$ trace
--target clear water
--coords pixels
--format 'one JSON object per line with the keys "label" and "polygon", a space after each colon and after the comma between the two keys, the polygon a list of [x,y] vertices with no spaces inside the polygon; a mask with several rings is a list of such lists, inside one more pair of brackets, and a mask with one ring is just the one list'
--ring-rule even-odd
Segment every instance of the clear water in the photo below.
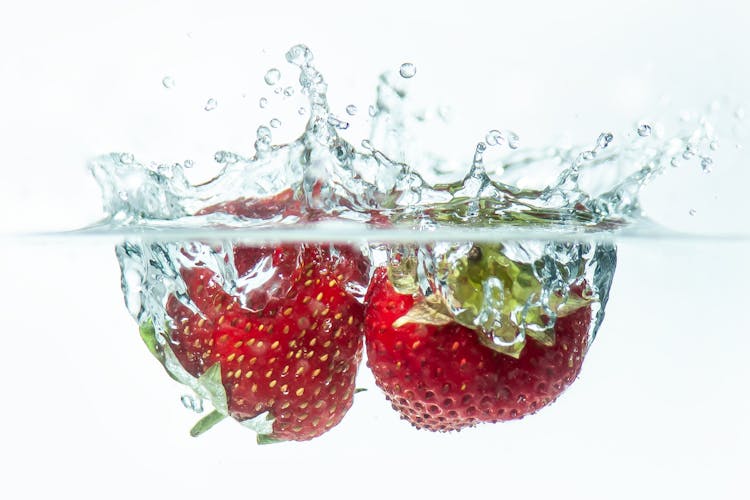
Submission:
{"label": "clear water", "polygon": [[[638,232],[616,233],[618,263],[603,323],[577,383],[557,403],[530,419],[446,435],[415,432],[387,407],[364,368],[360,385],[366,386],[346,420],[323,438],[303,445],[255,446],[253,433],[226,422],[199,439],[189,439],[186,432],[200,415],[182,405],[185,388],[173,382],[143,347],[118,285],[121,272],[112,248],[131,228],[19,241],[3,239],[0,255],[4,356],[3,458],[7,466],[2,488],[11,497],[47,497],[69,492],[77,497],[221,497],[285,491],[300,497],[321,496],[326,477],[357,495],[388,498],[396,494],[431,496],[546,496],[552,498],[747,498],[746,464],[750,462],[749,404],[743,390],[750,378],[745,314],[750,276],[747,241],[729,241],[701,231],[715,226],[747,233],[744,203],[709,216],[715,179],[738,179],[720,194],[740,200],[746,195],[747,147],[731,161],[737,143],[716,120],[718,145],[709,174],[689,152],[650,184],[669,197],[681,222]],[[37,229],[65,227],[77,213],[60,193],[80,193],[86,180],[72,181],[81,151],[128,150],[144,165],[171,139],[166,131],[185,116],[160,103],[190,94],[179,102],[208,124],[197,134],[176,134],[195,155],[187,177],[206,167],[202,147],[192,147],[236,105],[244,88],[222,86],[237,74],[231,68],[257,66],[261,48],[278,40],[316,39],[329,48],[321,68],[392,67],[412,61],[419,71],[409,82],[418,85],[431,77],[425,56],[435,54],[449,70],[468,70],[446,99],[459,99],[467,93],[528,108],[544,130],[569,128],[582,150],[590,149],[601,132],[611,131],[615,137],[607,152],[633,139],[645,145],[699,126],[703,107],[720,92],[746,99],[748,75],[742,52],[748,43],[739,2],[675,6],[645,2],[528,7],[521,3],[451,11],[448,23],[429,25],[420,4],[379,4],[375,17],[356,20],[312,3],[261,6],[247,2],[192,11],[175,5],[154,5],[102,14],[104,7],[60,5],[60,15],[40,15],[38,6],[28,7],[28,23],[14,22],[15,8],[1,36],[11,48],[4,60],[6,171],[22,171],[28,194],[14,197],[15,188],[5,185],[14,222],[28,201],[39,208]],[[519,134],[519,149],[489,148],[484,163],[494,180],[502,179],[489,166],[538,147],[532,122],[520,123],[500,112],[461,147],[449,149],[459,160],[443,163],[447,182],[459,181],[469,170],[475,146],[491,129],[512,129]],[[256,127],[262,123],[272,130],[274,144],[288,143],[292,120],[272,110],[285,94],[271,87],[247,95],[248,112],[229,143],[250,142],[230,149],[252,157]],[[344,102],[330,105],[337,118],[351,124],[339,133],[358,149],[357,120],[367,120],[371,99],[364,98],[351,119]],[[391,159],[416,166],[431,183],[429,161],[374,143]],[[688,121],[656,105],[662,91],[672,95],[675,105],[699,110]],[[492,65],[491,85],[478,85],[463,57]],[[411,146],[443,158],[434,136],[414,133]],[[611,116],[615,96],[638,94],[626,104],[640,109]],[[295,72],[281,57],[269,63],[288,77]],[[652,125],[652,135],[641,138],[636,131],[641,119]],[[348,81],[328,76],[332,96]],[[243,77],[263,85],[264,68]],[[278,7],[280,15],[264,23],[258,17]],[[662,229],[701,229],[699,237]],[[640,205],[650,218],[655,215],[645,194]],[[741,123],[730,106],[724,124]],[[257,107],[261,95],[270,101],[267,115]],[[188,165],[179,147],[173,147],[175,161]],[[166,90],[160,79],[172,75],[176,85]],[[581,119],[556,120],[580,108]],[[294,102],[293,115],[301,108],[306,117],[310,106]],[[217,99],[217,109],[203,111],[210,97]],[[442,35],[446,26],[466,43]],[[284,123],[278,130],[269,126],[273,115]],[[416,41],[423,53],[403,52]],[[625,114],[634,121],[623,132],[621,124]],[[208,85],[195,89],[200,73]],[[580,85],[569,91],[566,77]],[[427,17],[442,17],[438,6]],[[686,201],[685,189],[699,195]],[[565,141],[546,142],[567,149]],[[85,206],[96,206],[94,193]],[[210,147],[225,148],[223,139]]]}
{"label": "clear water", "polygon": [[[248,290],[270,286],[267,273],[238,276],[231,253],[236,245],[251,246],[273,241],[314,242],[345,242],[357,246],[374,267],[388,266],[391,279],[403,292],[436,298],[445,314],[476,331],[485,344],[507,354],[518,354],[528,337],[544,342],[555,342],[552,331],[557,314],[564,314],[570,287],[583,281],[590,285],[587,293],[595,314],[589,334],[592,341],[603,322],[615,273],[618,242],[635,238],[700,240],[701,234],[686,234],[650,222],[641,209],[640,190],[657,177],[677,167],[712,170],[719,141],[713,122],[721,118],[717,112],[668,130],[662,123],[639,122],[630,133],[619,136],[605,130],[584,147],[522,148],[519,136],[511,130],[489,130],[462,165],[453,164],[420,142],[418,132],[425,123],[447,121],[441,112],[414,108],[405,83],[418,74],[414,64],[404,63],[396,74],[384,74],[379,80],[376,104],[369,109],[370,133],[355,146],[339,134],[350,126],[345,117],[332,114],[327,101],[327,85],[307,47],[299,45],[290,49],[285,58],[299,72],[299,89],[278,86],[281,70],[272,67],[264,76],[265,84],[288,97],[300,91],[309,103],[298,112],[308,116],[308,124],[296,140],[285,144],[275,143],[273,130],[283,126],[277,117],[257,127],[253,155],[218,150],[214,160],[223,167],[216,176],[205,182],[191,183],[188,173],[193,163],[149,164],[128,153],[113,153],[94,159],[90,168],[102,189],[107,218],[73,234],[125,239],[117,246],[125,303],[137,323],[157,325],[157,339],[164,347],[170,343],[170,321],[164,304],[175,294],[188,308],[197,308],[186,295],[180,269],[200,261],[216,273],[226,291],[245,297]],[[526,289],[505,297],[498,277],[482,274],[477,285],[463,288],[451,282],[451,269],[468,266],[467,255],[478,249],[498,256],[533,283]],[[179,399],[187,409],[200,414],[215,396],[173,361],[165,363],[173,376],[191,388]],[[289,188],[301,210],[289,213],[235,209],[238,203],[273,196]],[[362,298],[367,283],[353,283],[356,295]],[[740,242],[749,235],[741,231],[728,239]],[[218,102],[211,97],[204,110],[216,109]],[[360,110],[349,104],[345,114],[355,116]],[[263,96],[258,106],[265,109],[270,103]],[[165,77],[164,87],[174,86],[174,81]]]}

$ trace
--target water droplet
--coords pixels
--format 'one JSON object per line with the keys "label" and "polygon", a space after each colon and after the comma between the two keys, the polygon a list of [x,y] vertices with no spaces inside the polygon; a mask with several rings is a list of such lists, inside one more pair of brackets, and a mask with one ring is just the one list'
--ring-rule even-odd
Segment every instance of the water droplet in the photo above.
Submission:
{"label": "water droplet", "polygon": [[274,93],[278,95],[281,94],[282,90],[282,87],[279,86],[274,89]]}
{"label": "water droplet", "polygon": [[351,104],[346,107],[346,112],[351,116],[353,116],[357,114],[358,110],[356,105]]}
{"label": "water droplet", "polygon": [[692,159],[695,155],[692,145],[688,144],[685,149],[682,155],[683,159],[688,160]]}
{"label": "water droplet", "polygon": [[712,158],[708,157],[702,157],[701,160],[701,167],[703,172],[708,174],[708,173],[712,172],[713,162]]}
{"label": "water droplet", "polygon": [[304,115],[307,111],[305,107],[304,106],[300,106],[297,111],[299,115]]}
{"label": "water droplet", "polygon": [[269,123],[272,128],[278,128],[281,126],[281,122],[279,119],[275,118],[272,118]]}
{"label": "water droplet", "polygon": [[735,117],[739,120],[743,120],[745,116],[745,112],[744,108],[740,107],[741,108],[737,108],[735,112]]}
{"label": "water droplet", "polygon": [[598,138],[596,143],[598,148],[603,149],[607,148],[613,140],[613,133],[605,132],[600,134]]}
{"label": "water droplet", "polygon": [[689,211],[689,215],[692,216],[693,216],[697,213],[695,209],[693,208],[692,207]]}
{"label": "water droplet", "polygon": [[378,108],[374,105],[370,105],[368,108],[368,113],[371,117],[375,117],[378,111]]}
{"label": "water droplet", "polygon": [[285,88],[283,92],[286,97],[289,97],[293,95],[294,94],[294,90],[293,87],[289,86]]}
{"label": "water droplet", "polygon": [[259,107],[261,108],[265,108],[268,104],[268,99],[264,97],[261,97],[259,101]]}
{"label": "water droplet", "polygon": [[675,156],[671,159],[670,163],[672,167],[678,167],[679,165],[679,158]]}
{"label": "water droplet", "polygon": [[309,48],[304,45],[300,45],[293,46],[286,54],[286,58],[288,62],[298,66],[308,65],[313,59],[313,55]]}
{"label": "water droplet", "polygon": [[647,124],[643,123],[645,124],[640,124],[637,129],[637,132],[640,137],[646,137],[650,136],[652,132],[652,128],[651,125]]}
{"label": "water droplet", "polygon": [[269,128],[265,126],[259,126],[256,132],[256,135],[258,139],[266,139],[270,140],[272,136],[271,132]]}
{"label": "water droplet", "polygon": [[275,84],[280,80],[281,74],[279,70],[275,68],[270,68],[266,73],[264,77],[265,83],[270,86]]}
{"label": "water droplet", "polygon": [[596,152],[592,150],[588,150],[581,153],[582,159],[588,161],[593,160],[596,156]]}
{"label": "water droplet", "polygon": [[714,140],[710,142],[709,146],[712,151],[717,151],[719,148],[719,144],[717,140]]}
{"label": "water droplet", "polygon": [[518,135],[516,133],[512,132],[508,132],[508,146],[512,149],[518,149],[520,145],[520,139]]}
{"label": "water droplet", "polygon": [[210,111],[215,110],[218,104],[217,101],[213,98],[209,98],[204,107],[205,112],[206,111]]}
{"label": "water droplet", "polygon": [[170,89],[174,87],[175,83],[174,79],[173,78],[169,76],[165,76],[162,80],[162,84],[165,88]]}
{"label": "water droplet", "polygon": [[184,159],[183,166],[186,168],[191,168],[195,165],[194,164],[193,160],[187,159],[185,161]]}
{"label": "water droplet", "polygon": [[493,129],[488,132],[485,137],[485,140],[488,146],[502,146],[505,142],[505,136],[499,130]]}
{"label": "water droplet", "polygon": [[399,69],[399,73],[402,78],[408,79],[414,77],[416,73],[416,67],[411,63],[403,63]]}
{"label": "water droplet", "polygon": [[330,125],[336,128],[343,130],[347,129],[350,125],[347,121],[343,121],[332,115],[329,115],[327,121]]}
{"label": "water droplet", "polygon": [[373,147],[370,141],[366,139],[365,139],[361,141],[361,145],[364,149],[372,151],[373,149]]}
{"label": "water droplet", "polygon": [[122,153],[119,157],[120,162],[127,165],[133,163],[134,159],[134,158],[133,154],[129,153]]}

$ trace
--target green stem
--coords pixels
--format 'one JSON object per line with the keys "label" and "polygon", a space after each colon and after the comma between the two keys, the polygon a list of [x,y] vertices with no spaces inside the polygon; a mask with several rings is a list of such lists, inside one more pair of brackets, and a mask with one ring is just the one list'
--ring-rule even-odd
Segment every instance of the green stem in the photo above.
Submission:
{"label": "green stem", "polygon": [[199,436],[208,430],[221,421],[227,416],[215,410],[205,416],[196,423],[190,431],[190,435],[193,437]]}

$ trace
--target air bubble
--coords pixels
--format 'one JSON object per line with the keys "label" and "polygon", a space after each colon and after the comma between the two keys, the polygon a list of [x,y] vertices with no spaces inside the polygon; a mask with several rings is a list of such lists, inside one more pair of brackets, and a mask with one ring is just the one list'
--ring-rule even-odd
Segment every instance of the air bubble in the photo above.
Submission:
{"label": "air bubble", "polygon": [[268,99],[264,97],[261,97],[259,101],[259,106],[261,109],[266,108],[266,107],[268,104]]}
{"label": "air bubble", "polygon": [[307,110],[304,106],[300,106],[297,111],[299,115],[304,115],[307,111]]}
{"label": "air bubble", "polygon": [[690,216],[694,216],[697,212],[694,208],[691,208],[688,213],[689,213]]}
{"label": "air bubble", "polygon": [[198,398],[194,398],[193,396],[187,395],[183,395],[181,398],[181,402],[185,408],[193,411],[197,413],[202,413],[204,409],[203,407],[203,403],[202,399]]}
{"label": "air bubble", "polygon": [[637,132],[640,137],[646,137],[650,136],[652,132],[652,128],[651,125],[647,124],[640,124],[637,129]]}
{"label": "air bubble", "polygon": [[399,69],[399,73],[402,78],[409,79],[415,76],[416,72],[416,68],[414,64],[410,63],[403,63]]}
{"label": "air bubble", "polygon": [[279,70],[275,68],[272,68],[267,71],[264,77],[265,83],[270,86],[274,85],[280,80],[281,74]]}
{"label": "air bubble", "polygon": [[673,157],[670,162],[671,166],[674,167],[678,167],[680,163],[678,157]]}
{"label": "air bubble", "polygon": [[357,114],[358,110],[357,106],[352,104],[351,104],[346,107],[346,111],[348,115],[353,116]]}
{"label": "air bubble", "polygon": [[682,155],[683,159],[688,160],[692,159],[695,155],[693,148],[690,144],[688,144],[685,149]]}
{"label": "air bubble", "polygon": [[283,89],[285,90],[283,92],[286,97],[291,97],[294,93],[294,89],[290,86],[287,87]]}
{"label": "air bubble", "polygon": [[488,132],[485,137],[485,141],[488,146],[502,146],[505,142],[505,136],[499,130],[493,129]]}
{"label": "air bubble", "polygon": [[272,118],[269,123],[272,128],[279,128],[281,125],[282,124],[280,120],[276,118]]}
{"label": "air bubble", "polygon": [[701,160],[701,168],[704,173],[710,173],[712,170],[713,165],[713,161],[712,158],[708,157],[702,157]]}
{"label": "air bubble", "polygon": [[714,140],[710,142],[709,146],[712,151],[717,151],[719,148],[719,144],[717,140]]}
{"label": "air bubble", "polygon": [[165,76],[162,80],[162,84],[165,88],[170,89],[174,87],[175,83],[174,79],[173,78],[169,76]]}
{"label": "air bubble", "polygon": [[194,164],[193,160],[187,159],[185,161],[184,159],[183,165],[184,167],[189,169],[193,167],[194,165]]}
{"label": "air bubble", "polygon": [[217,100],[213,98],[209,98],[204,107],[205,112],[206,111],[211,111],[215,109],[218,105]]}
{"label": "air bubble", "polygon": [[134,158],[133,154],[129,153],[121,153],[119,157],[120,162],[127,165],[132,164],[134,160]]}

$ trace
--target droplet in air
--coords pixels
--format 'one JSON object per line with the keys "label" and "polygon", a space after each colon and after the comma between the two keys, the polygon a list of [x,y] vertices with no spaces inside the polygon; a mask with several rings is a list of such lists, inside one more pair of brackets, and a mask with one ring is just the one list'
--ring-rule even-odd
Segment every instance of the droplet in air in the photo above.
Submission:
{"label": "droplet in air", "polygon": [[361,141],[361,145],[364,149],[372,151],[373,149],[373,147],[370,141],[366,139],[365,139]]}
{"label": "droplet in air", "polygon": [[378,108],[374,105],[370,105],[368,108],[368,113],[371,117],[375,117],[378,111]]}
{"label": "droplet in air", "polygon": [[356,105],[352,104],[351,104],[346,107],[346,112],[351,116],[353,116],[357,114],[358,110]]}
{"label": "droplet in air", "polygon": [[652,128],[651,125],[647,124],[643,123],[645,124],[640,124],[637,129],[637,132],[640,137],[646,137],[650,136],[652,132]]}
{"label": "droplet in air", "polygon": [[169,76],[165,76],[162,80],[162,84],[165,88],[170,89],[174,87],[175,83],[174,79],[173,78]]}
{"label": "droplet in air", "polygon": [[710,142],[709,146],[712,151],[717,151],[719,148],[719,144],[717,140],[714,140]]}
{"label": "droplet in air", "polygon": [[193,160],[187,159],[185,161],[184,159],[183,166],[186,168],[191,168],[195,165],[194,164]]}
{"label": "droplet in air", "polygon": [[134,158],[133,154],[129,153],[122,153],[119,157],[120,162],[127,165],[133,163],[134,159]]}
{"label": "droplet in air", "polygon": [[692,216],[693,216],[697,213],[695,209],[693,208],[692,207],[689,211],[689,215]]}
{"label": "droplet in air", "polygon": [[289,97],[293,95],[294,94],[294,90],[293,87],[289,86],[285,88],[284,88],[283,92],[286,97]]}
{"label": "droplet in air", "polygon": [[701,168],[704,173],[710,173],[712,170],[713,164],[713,160],[709,157],[702,157],[701,160]]}
{"label": "droplet in air", "polygon": [[278,128],[281,126],[281,122],[279,119],[275,118],[272,118],[269,123],[272,128]]}
{"label": "droplet in air", "polygon": [[268,99],[264,97],[261,97],[259,101],[259,107],[261,108],[265,108],[268,104]]}
{"label": "droplet in air", "polygon": [[408,79],[414,77],[416,73],[416,68],[414,64],[410,63],[403,63],[399,69],[399,73],[402,78]]}
{"label": "droplet in air", "polygon": [[688,160],[692,159],[694,157],[695,153],[694,153],[692,145],[688,144],[685,149],[682,155],[683,159]]}
{"label": "droplet in air", "polygon": [[597,140],[597,147],[601,149],[606,149],[609,145],[613,140],[613,134],[608,132],[605,132],[600,134]]}
{"label": "droplet in air", "polygon": [[304,45],[300,45],[293,46],[286,54],[286,58],[288,62],[298,66],[302,66],[310,63],[313,59],[313,55],[309,48]]}
{"label": "droplet in air", "polygon": [[589,161],[594,159],[596,156],[596,152],[592,150],[588,150],[581,153],[583,160]]}
{"label": "droplet in air", "polygon": [[520,145],[520,139],[518,135],[513,132],[508,132],[508,146],[512,149],[518,149]]}
{"label": "droplet in air", "polygon": [[671,159],[670,163],[672,167],[678,167],[679,165],[679,158],[675,156]]}
{"label": "droplet in air", "polygon": [[332,115],[329,115],[327,121],[330,125],[338,129],[344,130],[348,128],[350,124],[347,122],[339,119]]}
{"label": "droplet in air", "polygon": [[281,94],[282,90],[282,87],[279,86],[274,89],[274,93],[278,95]]}
{"label": "droplet in air", "polygon": [[213,98],[209,98],[204,107],[205,112],[206,111],[210,111],[215,110],[218,104],[217,101]]}
{"label": "droplet in air", "polygon": [[280,80],[281,74],[279,70],[275,68],[270,68],[266,73],[264,77],[265,83],[270,86],[275,84]]}
{"label": "droplet in air", "polygon": [[300,106],[297,111],[299,115],[304,115],[307,111],[305,107],[304,106]]}
{"label": "droplet in air", "polygon": [[505,136],[499,130],[493,129],[488,132],[485,137],[485,141],[488,146],[502,146],[505,142]]}
{"label": "droplet in air", "polygon": [[184,407],[197,413],[203,412],[203,403],[202,399],[198,398],[197,399],[189,395],[181,395],[181,401]]}

